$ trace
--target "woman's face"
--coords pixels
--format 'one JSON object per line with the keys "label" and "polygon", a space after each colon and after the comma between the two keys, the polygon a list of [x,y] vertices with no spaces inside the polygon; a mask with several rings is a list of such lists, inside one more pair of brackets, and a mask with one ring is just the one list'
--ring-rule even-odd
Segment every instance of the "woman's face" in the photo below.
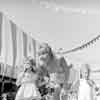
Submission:
{"label": "woman's face", "polygon": [[42,64],[47,63],[49,60],[50,56],[47,50],[46,49],[48,48],[44,47],[41,47],[39,51],[39,62]]}

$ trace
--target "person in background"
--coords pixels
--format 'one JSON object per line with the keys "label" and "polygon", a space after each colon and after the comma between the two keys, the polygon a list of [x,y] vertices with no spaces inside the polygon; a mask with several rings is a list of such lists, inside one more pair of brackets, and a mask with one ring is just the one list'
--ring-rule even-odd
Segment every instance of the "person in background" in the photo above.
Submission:
{"label": "person in background", "polygon": [[80,73],[80,78],[75,84],[73,90],[74,92],[77,91],[77,99],[80,100],[96,100],[96,93],[95,95],[96,91],[95,90],[97,89],[96,85],[94,81],[90,79],[90,68],[88,64],[84,64],[81,66]]}
{"label": "person in background", "polygon": [[40,100],[41,96],[36,85],[36,81],[38,76],[37,77],[36,64],[34,60],[35,59],[33,59],[29,57],[27,58],[26,59],[24,64],[25,68],[24,72],[20,73],[19,72],[19,76],[16,83],[18,87],[20,84],[20,88],[19,88],[17,93],[16,96],[15,100],[36,100],[34,99],[39,100]]}

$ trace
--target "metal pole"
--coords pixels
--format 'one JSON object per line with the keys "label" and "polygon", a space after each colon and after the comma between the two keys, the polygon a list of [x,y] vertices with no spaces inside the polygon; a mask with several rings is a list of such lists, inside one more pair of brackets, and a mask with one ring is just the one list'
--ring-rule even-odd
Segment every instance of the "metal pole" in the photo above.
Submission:
{"label": "metal pole", "polygon": [[4,63],[3,68],[4,66],[4,70],[2,76],[2,82],[1,93],[5,92],[4,91],[4,83],[5,85],[4,79],[5,73],[7,69],[6,67],[6,63]]}
{"label": "metal pole", "polygon": [[39,65],[39,58],[38,53],[39,47],[39,43],[36,42],[36,66],[38,69]]}

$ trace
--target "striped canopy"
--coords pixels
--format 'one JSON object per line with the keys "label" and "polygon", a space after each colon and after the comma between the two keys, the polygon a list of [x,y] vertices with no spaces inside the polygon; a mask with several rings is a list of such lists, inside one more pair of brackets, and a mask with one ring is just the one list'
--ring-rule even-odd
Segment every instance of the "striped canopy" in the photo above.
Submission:
{"label": "striped canopy", "polygon": [[27,34],[22,30],[18,27],[14,23],[1,13],[0,14],[0,61],[1,65],[0,69],[0,74],[6,75],[7,76],[16,78],[17,69],[19,69],[19,67],[21,64],[23,60],[23,58],[28,57],[26,56],[31,56],[35,58],[36,56],[36,48],[37,42],[32,37]]}

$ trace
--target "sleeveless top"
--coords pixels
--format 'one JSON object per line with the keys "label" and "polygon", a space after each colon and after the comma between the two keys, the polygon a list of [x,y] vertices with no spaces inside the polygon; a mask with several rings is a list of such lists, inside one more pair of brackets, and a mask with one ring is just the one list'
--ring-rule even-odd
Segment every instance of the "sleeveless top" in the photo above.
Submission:
{"label": "sleeveless top", "polygon": [[89,85],[91,84],[88,83],[88,80],[82,79],[80,79],[79,87],[78,94],[78,100],[94,100],[93,97],[94,99],[93,94],[93,87]]}

